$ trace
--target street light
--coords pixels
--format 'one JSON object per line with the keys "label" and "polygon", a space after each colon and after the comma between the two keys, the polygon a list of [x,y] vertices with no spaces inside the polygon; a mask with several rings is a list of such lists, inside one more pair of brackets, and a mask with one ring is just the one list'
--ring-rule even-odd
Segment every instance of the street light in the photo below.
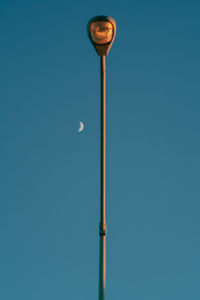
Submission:
{"label": "street light", "polygon": [[105,198],[106,194],[105,189],[106,179],[105,174],[106,176],[106,112],[105,89],[105,57],[108,53],[114,40],[116,32],[116,25],[115,21],[111,18],[106,16],[98,16],[91,19],[88,23],[88,33],[89,37],[97,52],[100,57],[101,81],[101,95],[100,124],[100,221],[99,226],[100,244],[99,267],[99,300],[105,300],[105,294],[106,272],[106,231],[105,208]]}

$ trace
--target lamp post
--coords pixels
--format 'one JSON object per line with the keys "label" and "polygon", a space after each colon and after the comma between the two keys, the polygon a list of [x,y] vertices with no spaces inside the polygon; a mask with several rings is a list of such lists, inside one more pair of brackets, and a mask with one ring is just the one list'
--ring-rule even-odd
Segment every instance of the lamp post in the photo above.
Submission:
{"label": "lamp post", "polygon": [[98,16],[91,19],[88,23],[88,33],[89,37],[97,52],[100,57],[100,66],[101,88],[100,123],[100,219],[99,228],[100,242],[99,265],[99,300],[105,300],[106,273],[106,225],[105,212],[106,190],[105,188],[106,184],[106,110],[105,87],[105,56],[107,55],[114,40],[116,32],[116,26],[115,22],[112,18],[105,16]]}

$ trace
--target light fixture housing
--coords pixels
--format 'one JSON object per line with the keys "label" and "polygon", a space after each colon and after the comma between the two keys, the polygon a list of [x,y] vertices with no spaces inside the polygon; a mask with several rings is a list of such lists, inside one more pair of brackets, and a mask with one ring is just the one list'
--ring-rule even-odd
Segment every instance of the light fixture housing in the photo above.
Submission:
{"label": "light fixture housing", "polygon": [[100,56],[107,55],[111,47],[115,37],[116,33],[116,24],[113,18],[106,16],[97,16],[93,18],[88,22],[88,26],[87,28],[89,37],[96,50],[98,55]]}

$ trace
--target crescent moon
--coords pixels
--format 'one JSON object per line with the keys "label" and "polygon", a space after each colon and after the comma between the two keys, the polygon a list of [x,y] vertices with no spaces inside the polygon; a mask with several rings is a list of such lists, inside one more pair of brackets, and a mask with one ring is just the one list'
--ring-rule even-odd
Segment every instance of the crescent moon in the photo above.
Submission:
{"label": "crescent moon", "polygon": [[80,132],[84,129],[84,125],[83,122],[80,121],[80,125],[78,131],[79,132]]}

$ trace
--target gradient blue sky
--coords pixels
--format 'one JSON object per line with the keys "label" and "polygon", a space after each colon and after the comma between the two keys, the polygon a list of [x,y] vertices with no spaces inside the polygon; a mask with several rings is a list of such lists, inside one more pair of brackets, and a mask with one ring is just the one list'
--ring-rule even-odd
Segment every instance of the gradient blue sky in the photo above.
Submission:
{"label": "gradient blue sky", "polygon": [[[107,58],[107,222],[108,226],[107,249],[107,299],[165,300],[200,300],[200,183],[200,90],[199,86],[200,72],[200,1],[184,1],[86,1],[65,0],[49,1],[21,1],[1,0],[0,5],[0,155],[1,159],[0,172],[0,300],[13,300],[98,299],[98,254],[99,240],[98,233],[99,211],[99,60],[87,36],[86,30],[87,22],[91,17],[102,14],[113,16],[117,24],[116,39]],[[81,133],[77,133],[79,119],[85,123],[85,130]]]}

